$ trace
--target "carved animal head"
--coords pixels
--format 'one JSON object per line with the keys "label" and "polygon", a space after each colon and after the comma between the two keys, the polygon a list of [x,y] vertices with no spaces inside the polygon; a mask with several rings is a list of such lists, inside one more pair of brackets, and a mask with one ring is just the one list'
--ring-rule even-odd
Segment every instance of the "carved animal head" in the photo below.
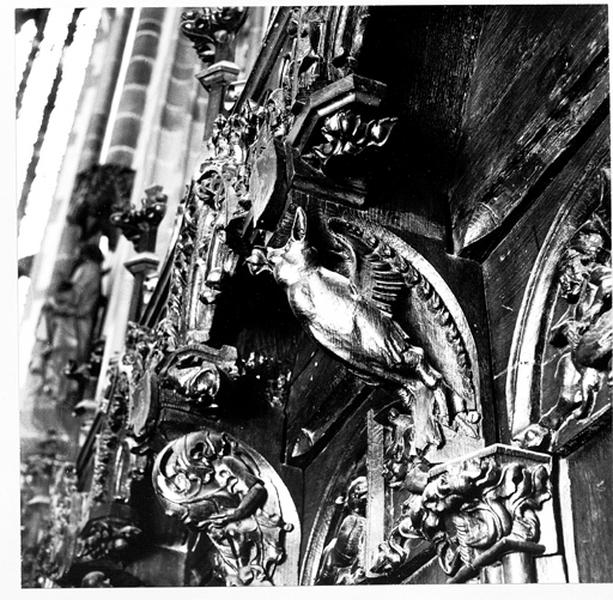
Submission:
{"label": "carved animal head", "polygon": [[275,278],[278,282],[288,286],[293,285],[304,278],[306,272],[314,268],[314,262],[312,256],[313,252],[306,240],[307,224],[306,212],[298,206],[288,241],[282,248],[269,248],[267,259],[272,266]]}

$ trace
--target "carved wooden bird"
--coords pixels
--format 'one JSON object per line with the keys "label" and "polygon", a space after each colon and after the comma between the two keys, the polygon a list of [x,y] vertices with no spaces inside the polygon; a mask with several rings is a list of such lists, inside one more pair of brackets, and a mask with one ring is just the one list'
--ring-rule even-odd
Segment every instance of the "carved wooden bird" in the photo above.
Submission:
{"label": "carved wooden bird", "polygon": [[[276,280],[285,288],[291,309],[298,320],[317,342],[365,380],[372,382],[397,383],[408,401],[419,398],[428,400],[417,403],[416,410],[422,413],[422,423],[429,422],[429,433],[422,432],[424,445],[440,445],[442,438],[431,416],[435,414],[437,421],[449,424],[449,410],[447,396],[450,391],[440,375],[427,361],[423,348],[415,344],[408,334],[393,317],[394,304],[406,287],[404,279],[374,247],[376,243],[369,244],[351,231],[351,226],[339,220],[330,220],[330,227],[334,246],[327,259],[321,250],[313,248],[307,241],[307,219],[304,210],[299,207],[296,212],[289,238],[284,247],[268,249],[267,262],[271,265]],[[262,258],[259,254],[252,266],[261,266]],[[323,265],[326,260],[332,268]]]}

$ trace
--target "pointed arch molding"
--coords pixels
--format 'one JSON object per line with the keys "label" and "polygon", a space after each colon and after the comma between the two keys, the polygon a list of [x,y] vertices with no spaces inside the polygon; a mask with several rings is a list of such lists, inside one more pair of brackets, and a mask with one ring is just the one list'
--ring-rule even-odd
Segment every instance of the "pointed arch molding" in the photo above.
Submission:
{"label": "pointed arch molding", "polygon": [[466,400],[466,409],[476,411],[482,418],[481,393],[481,382],[477,346],[466,316],[455,295],[441,275],[427,259],[408,243],[384,227],[367,219],[354,216],[348,211],[339,211],[339,216],[329,217],[328,222],[345,219],[367,239],[371,236],[377,239],[384,253],[389,247],[392,256],[399,257],[408,268],[404,278],[411,282],[409,296],[398,311],[398,319],[401,326],[414,334],[419,344],[423,345],[435,368],[440,371],[452,389]]}
{"label": "pointed arch molding", "polygon": [[554,218],[532,268],[523,297],[515,327],[507,369],[508,373],[505,392],[510,437],[525,446],[536,448],[536,441],[520,441],[527,428],[540,421],[543,396],[541,381],[544,356],[554,316],[555,305],[559,300],[557,272],[561,261],[566,251],[576,239],[577,234],[608,201],[610,191],[609,170],[592,168],[576,186],[574,192],[567,195]]}

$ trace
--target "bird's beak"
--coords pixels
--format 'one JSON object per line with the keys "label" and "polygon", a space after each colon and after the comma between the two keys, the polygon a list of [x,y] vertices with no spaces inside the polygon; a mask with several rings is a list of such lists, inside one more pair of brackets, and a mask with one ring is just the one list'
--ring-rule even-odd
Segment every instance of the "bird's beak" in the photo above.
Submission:
{"label": "bird's beak", "polygon": [[256,247],[252,249],[251,255],[246,260],[249,271],[252,275],[258,275],[265,271],[268,271],[272,272],[272,266],[267,257],[265,249]]}

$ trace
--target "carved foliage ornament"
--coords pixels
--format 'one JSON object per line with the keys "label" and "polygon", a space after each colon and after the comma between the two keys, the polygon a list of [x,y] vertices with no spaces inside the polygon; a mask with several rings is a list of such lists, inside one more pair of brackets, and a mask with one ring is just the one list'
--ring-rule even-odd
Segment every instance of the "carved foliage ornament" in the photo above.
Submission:
{"label": "carved foliage ornament", "polygon": [[593,415],[601,390],[611,388],[611,360],[613,344],[613,321],[611,317],[611,293],[613,286],[611,266],[610,241],[608,229],[600,215],[596,214],[577,230],[562,254],[555,271],[557,318],[549,330],[545,357],[551,354],[557,357],[555,376],[555,390],[558,395],[552,406],[542,414],[538,422],[530,425],[516,434],[514,441],[523,447],[544,450],[556,445],[559,435],[564,427],[586,423]]}
{"label": "carved foliage ornament", "polygon": [[216,59],[216,50],[228,45],[232,40],[234,35],[244,22],[247,15],[247,9],[242,7],[204,7],[199,9],[187,11],[181,14],[181,30],[185,36],[193,42],[196,51],[201,61],[206,65],[213,63]]}
{"label": "carved foliage ornament", "polygon": [[184,523],[207,534],[217,551],[216,568],[228,585],[247,585],[253,583],[272,583],[275,569],[285,558],[284,542],[285,532],[292,530],[292,525],[284,522],[277,492],[270,482],[265,482],[256,463],[239,443],[227,434],[203,430],[188,434],[171,442],[157,456],[152,475],[154,488],[167,513],[179,517]]}
{"label": "carved foliage ornament", "polygon": [[282,79],[288,106],[292,105],[296,100],[301,101],[311,91],[322,87],[352,73],[356,67],[362,46],[363,36],[370,13],[370,6],[304,6],[294,8],[288,28],[288,34],[293,41],[284,60]]}
{"label": "carved foliage ornament", "polygon": [[320,170],[324,169],[331,158],[338,157],[352,157],[360,154],[369,147],[381,147],[386,143],[397,120],[396,118],[383,118],[363,121],[359,114],[349,110],[342,110],[326,118],[321,129],[321,134],[325,141],[313,147],[309,153],[304,155],[304,159],[313,164]]}
{"label": "carved foliage ornament", "polygon": [[80,534],[75,555],[78,560],[83,561],[96,560],[104,558],[121,561],[129,548],[142,533],[141,529],[129,522],[121,519],[105,518],[90,521]]}
{"label": "carved foliage ornament", "polygon": [[111,215],[111,223],[120,229],[124,235],[134,246],[138,252],[147,251],[151,252],[155,251],[155,244],[157,229],[165,214],[166,210],[167,196],[163,194],[161,186],[153,186],[145,190],[146,197],[142,199],[140,208],[130,206],[125,208],[121,211],[115,212]]}
{"label": "carved foliage ornament", "polygon": [[380,554],[375,570],[385,572],[392,570],[408,560],[414,540],[424,539],[434,543],[442,570],[456,582],[461,582],[474,577],[480,568],[498,561],[505,554],[512,552],[542,553],[546,548],[539,543],[541,534],[538,511],[551,496],[549,471],[545,464],[527,465],[518,460],[500,465],[494,457],[481,457],[460,462],[441,472],[442,467],[434,471],[421,497],[412,497],[403,505],[401,515],[393,528],[387,541],[380,546]]}

